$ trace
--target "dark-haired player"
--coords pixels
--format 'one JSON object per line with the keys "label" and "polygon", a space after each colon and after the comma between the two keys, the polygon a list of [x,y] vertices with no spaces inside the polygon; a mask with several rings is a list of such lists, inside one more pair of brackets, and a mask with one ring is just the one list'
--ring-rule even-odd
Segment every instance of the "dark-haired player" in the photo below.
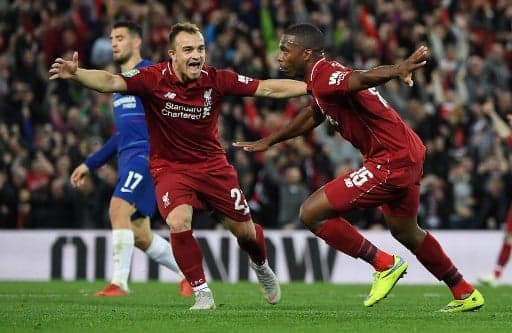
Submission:
{"label": "dark-haired player", "polygon": [[465,280],[433,236],[419,227],[417,223],[420,183],[425,155],[425,148],[419,137],[403,122],[393,108],[382,98],[374,87],[394,78],[400,78],[412,86],[412,71],[425,65],[428,51],[426,47],[419,47],[408,59],[395,65],[378,67],[367,71],[354,70],[334,61],[327,60],[323,55],[324,37],[319,29],[309,24],[299,24],[286,29],[280,41],[280,53],[278,59],[281,69],[292,77],[302,75],[313,97],[310,107],[304,110],[282,130],[255,142],[241,142],[233,144],[248,151],[262,151],[277,143],[310,131],[326,119],[335,126],[338,132],[360,150],[364,157],[364,163],[361,168],[343,174],[315,192],[302,204],[300,215],[301,221],[314,233],[332,247],[355,258],[360,258],[371,264],[376,270],[372,287],[364,302],[364,306],[372,306],[388,294],[401,276],[406,272],[407,264],[402,258],[384,252],[368,241],[341,215],[349,210],[381,206],[389,228],[393,236],[415,254],[419,261],[437,278],[444,281],[452,291],[454,298],[441,312],[458,312],[478,309],[485,303],[482,295]]}
{"label": "dark-haired player", "polygon": [[[159,235],[151,232],[150,225],[150,218],[156,210],[155,190],[149,168],[149,141],[142,102],[137,96],[116,93],[113,97],[113,110],[116,128],[116,133],[97,151],[90,156],[71,173],[71,184],[77,187],[81,186],[87,174],[103,165],[116,154],[118,159],[118,181],[109,206],[109,215],[112,227],[113,272],[110,284],[94,296],[125,296],[129,293],[128,280],[131,267],[133,250],[134,246],[142,250],[151,258],[160,264],[183,276],[175,260],[169,243]],[[150,61],[141,58],[142,31],[139,26],[131,22],[122,21],[114,24],[110,35],[114,62],[115,61],[123,72],[151,65]],[[193,290],[184,278],[180,284],[180,291],[183,296],[191,296]]]}

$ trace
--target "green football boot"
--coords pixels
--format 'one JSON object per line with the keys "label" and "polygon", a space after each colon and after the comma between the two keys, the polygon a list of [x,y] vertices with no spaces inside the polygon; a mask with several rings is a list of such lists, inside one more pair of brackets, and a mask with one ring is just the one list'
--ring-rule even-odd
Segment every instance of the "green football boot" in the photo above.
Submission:
{"label": "green football boot", "polygon": [[364,306],[368,307],[372,306],[387,296],[401,277],[405,274],[408,267],[408,263],[402,258],[398,256],[394,256],[394,265],[385,271],[379,272],[374,272],[374,279],[370,293],[366,297],[364,301]]}
{"label": "green football boot", "polygon": [[450,302],[446,306],[439,310],[439,312],[452,313],[464,312],[477,310],[484,306],[485,300],[481,293],[477,289],[473,289],[475,290],[467,297],[461,300],[457,300],[455,299]]}

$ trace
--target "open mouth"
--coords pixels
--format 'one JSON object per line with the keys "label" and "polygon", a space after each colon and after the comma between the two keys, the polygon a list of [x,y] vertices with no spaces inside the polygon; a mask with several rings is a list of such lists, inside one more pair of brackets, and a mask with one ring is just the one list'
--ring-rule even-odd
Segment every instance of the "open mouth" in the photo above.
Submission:
{"label": "open mouth", "polygon": [[280,66],[279,65],[279,70],[286,73],[288,72],[288,69],[286,67]]}
{"label": "open mouth", "polygon": [[189,62],[188,66],[190,70],[195,71],[200,70],[201,68],[201,63],[198,61],[192,61],[190,62]]}

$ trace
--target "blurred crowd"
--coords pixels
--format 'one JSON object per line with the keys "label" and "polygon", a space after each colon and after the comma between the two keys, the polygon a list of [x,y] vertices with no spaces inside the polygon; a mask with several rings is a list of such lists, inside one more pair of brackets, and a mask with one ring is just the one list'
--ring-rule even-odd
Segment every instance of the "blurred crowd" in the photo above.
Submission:
{"label": "blurred crowd", "polygon": [[[327,55],[357,69],[368,69],[381,64],[392,64],[408,56],[419,44],[428,44],[432,53],[426,68],[415,73],[415,85],[411,89],[395,79],[377,89],[420,136],[428,148],[421,193],[420,224],[428,229],[488,229],[501,228],[511,197],[512,155],[506,145],[498,139],[482,108],[492,104],[501,116],[512,113],[512,3],[506,0],[366,0],[215,0],[151,1],[61,0],[0,0],[0,228],[109,228],[108,203],[117,178],[114,161],[93,174],[80,190],[70,187],[69,173],[114,132],[110,95],[87,90],[67,81],[48,81],[48,67],[57,56],[70,57],[73,51],[79,51],[81,66],[118,71],[112,62],[109,34],[111,23],[121,19],[134,21],[142,25],[145,36],[144,56],[156,62],[167,60],[167,38],[170,26],[176,22],[192,21],[202,28],[207,45],[207,63],[220,68],[229,68],[256,78],[280,77],[276,59],[279,38],[284,28],[296,22],[310,22],[321,28],[328,40]],[[219,122],[221,140],[229,157],[238,171],[241,185],[248,199],[255,220],[268,228],[300,228],[298,213],[300,205],[308,195],[340,173],[359,167],[361,155],[326,122],[309,134],[274,147],[267,152],[253,155],[230,147],[233,141],[257,139],[279,128],[310,102],[308,96],[282,101],[248,98],[227,98]],[[385,228],[379,209],[351,213],[347,218],[360,228]],[[215,222],[206,215],[198,217],[197,227],[214,228]],[[155,217],[155,224],[162,224],[161,218]]]}

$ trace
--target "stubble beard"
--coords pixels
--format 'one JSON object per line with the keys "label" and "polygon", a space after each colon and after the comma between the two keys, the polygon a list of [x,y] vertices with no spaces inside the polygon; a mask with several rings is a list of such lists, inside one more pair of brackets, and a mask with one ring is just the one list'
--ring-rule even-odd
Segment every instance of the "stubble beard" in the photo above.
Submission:
{"label": "stubble beard", "polygon": [[122,66],[126,64],[129,60],[131,58],[131,54],[125,54],[127,55],[120,54],[116,59],[114,56],[114,61],[118,66]]}

